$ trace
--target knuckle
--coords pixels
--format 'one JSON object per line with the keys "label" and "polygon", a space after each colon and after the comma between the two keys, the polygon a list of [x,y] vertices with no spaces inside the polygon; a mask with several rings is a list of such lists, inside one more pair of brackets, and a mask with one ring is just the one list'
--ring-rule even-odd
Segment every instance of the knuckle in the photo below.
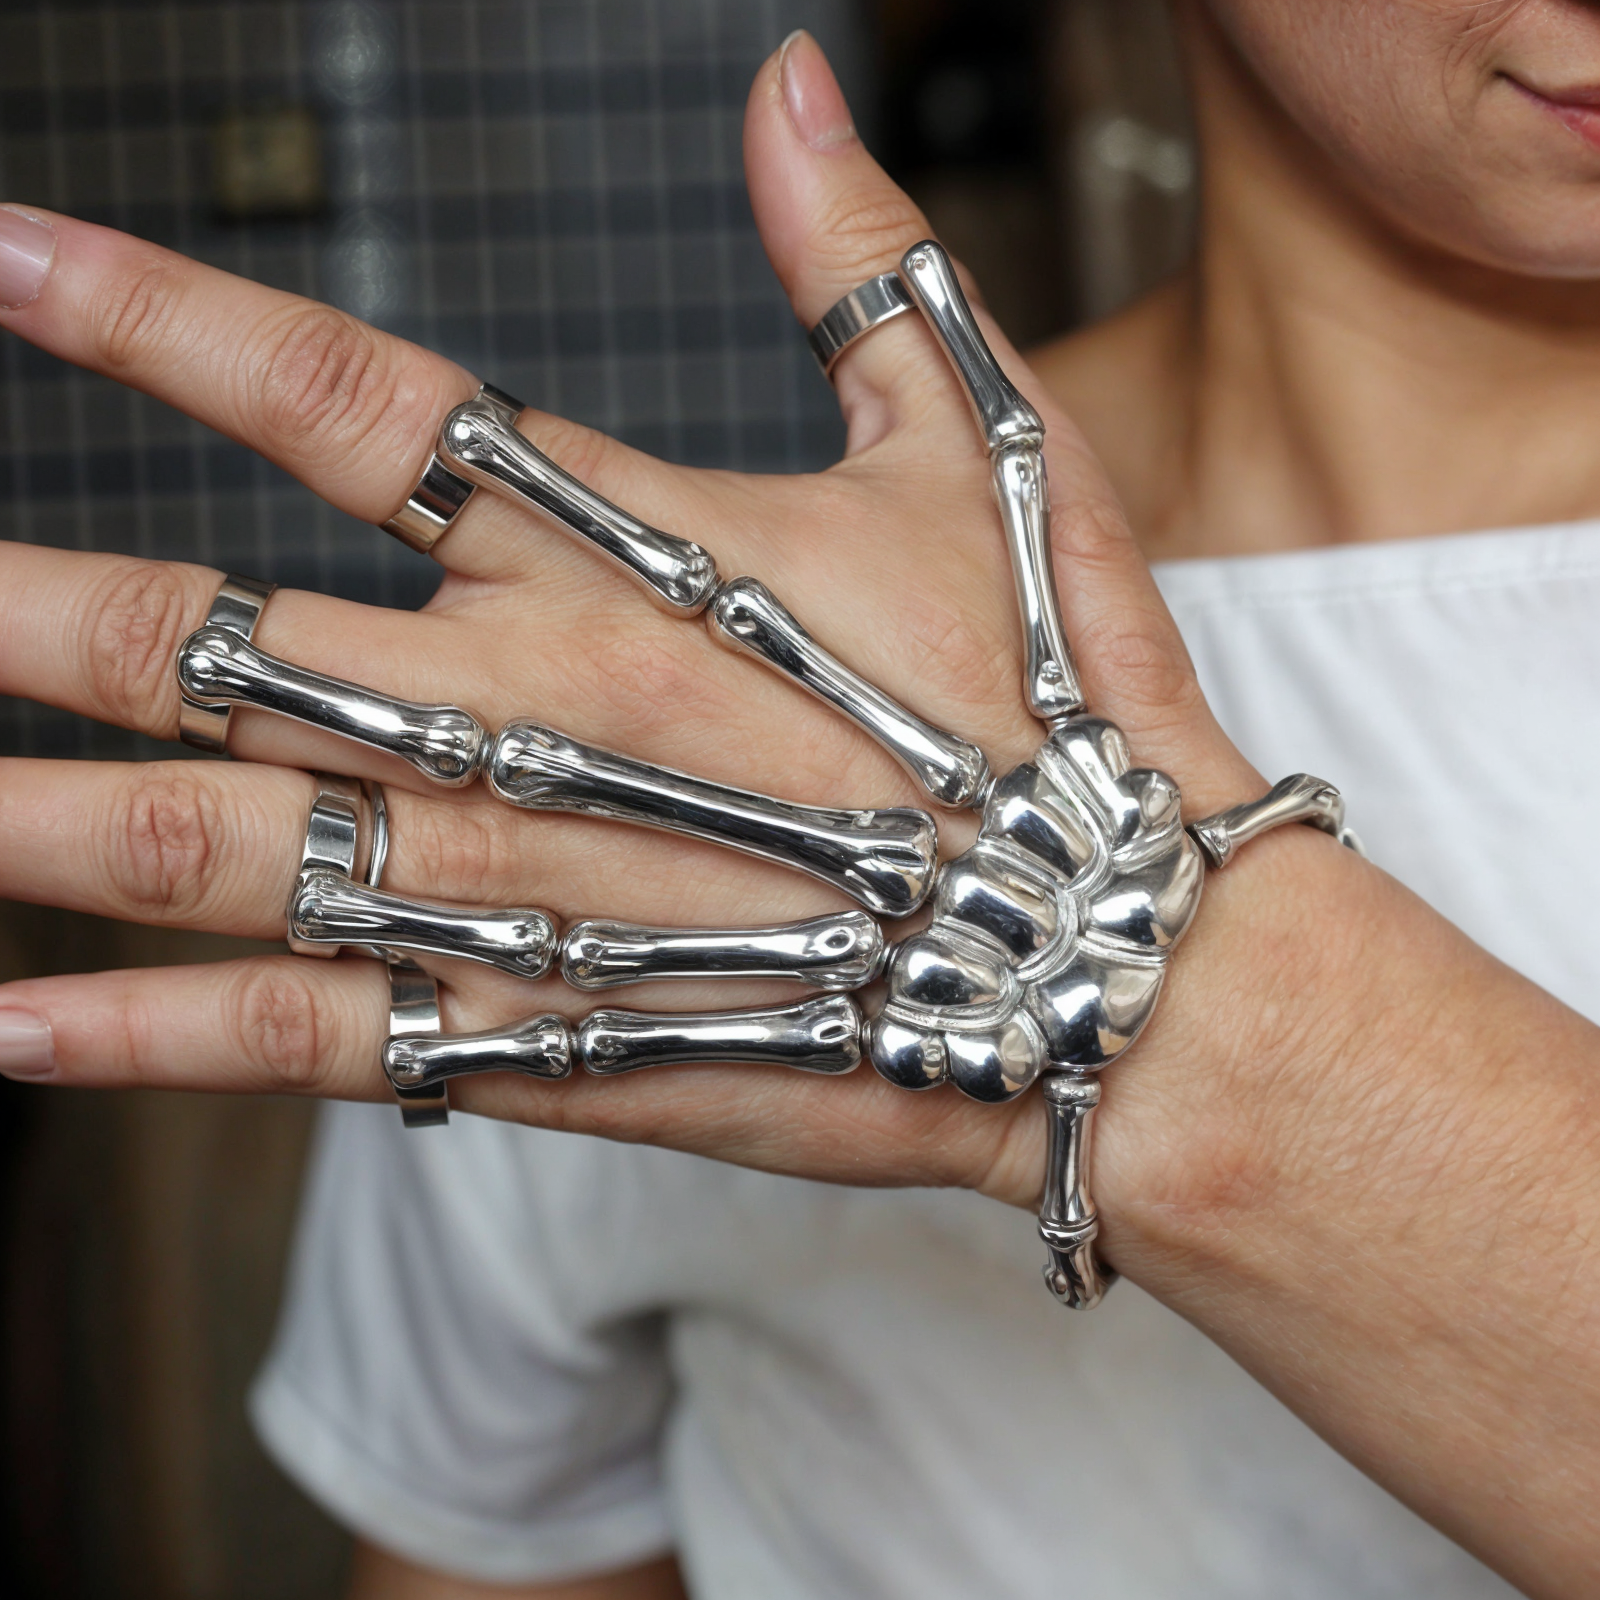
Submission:
{"label": "knuckle", "polygon": [[117,569],[91,602],[90,624],[85,637],[84,668],[88,695],[99,712],[115,723],[163,735],[175,732],[178,698],[173,669],[179,644],[196,623],[191,614],[190,587],[179,570],[159,563],[142,563]]}
{"label": "knuckle", "polygon": [[1091,624],[1082,634],[1082,651],[1086,662],[1092,663],[1096,673],[1114,684],[1119,695],[1130,697],[1145,705],[1179,712],[1199,707],[1202,698],[1188,655],[1175,633],[1169,638],[1146,627],[1130,626],[1127,616],[1108,616]]}
{"label": "knuckle", "polygon": [[226,1023],[234,1038],[241,1057],[258,1078],[288,1092],[314,1092],[324,1076],[324,1056],[331,1044],[332,1026],[310,984],[290,957],[250,965],[239,973],[228,1001]]}
{"label": "knuckle", "polygon": [[383,336],[356,319],[328,306],[312,304],[298,307],[288,316],[274,318],[243,353],[248,387],[254,388],[257,415],[273,446],[297,454],[315,438],[321,448],[346,449],[369,434],[389,412],[396,397],[396,377]]}
{"label": "knuckle", "polygon": [[844,193],[825,209],[811,242],[813,251],[823,264],[855,273],[894,264],[909,245],[928,233],[926,219],[909,197],[901,191],[886,185]]}
{"label": "knuckle", "polygon": [[97,355],[109,371],[125,370],[141,363],[147,353],[168,343],[176,322],[184,282],[181,267],[162,257],[150,257],[128,271],[112,273],[90,312],[89,324]]}
{"label": "knuckle", "polygon": [[122,828],[109,831],[113,847],[106,852],[106,871],[123,905],[142,917],[185,918],[197,914],[216,894],[222,856],[219,847],[226,832],[216,794],[194,774],[174,770],[152,778],[140,777],[126,801]]}
{"label": "knuckle", "polygon": [[396,835],[403,840],[408,864],[426,887],[424,891],[469,901],[494,900],[504,893],[511,877],[499,829],[466,805],[430,805],[417,808]]}

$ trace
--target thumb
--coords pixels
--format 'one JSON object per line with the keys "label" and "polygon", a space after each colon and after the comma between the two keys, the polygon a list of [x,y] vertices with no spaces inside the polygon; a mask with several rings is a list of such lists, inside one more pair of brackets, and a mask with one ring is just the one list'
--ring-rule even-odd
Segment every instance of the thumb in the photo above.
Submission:
{"label": "thumb", "polygon": [[[1218,728],[1201,694],[1183,641],[1148,570],[1110,485],[1083,437],[980,306],[975,315],[998,362],[1045,419],[1055,567],[1066,630],[1076,650],[1091,708],[1122,725],[1140,761],[1162,766],[1180,781],[1196,816],[1256,791],[1260,781]],[[838,299],[875,275],[893,271],[907,249],[930,233],[923,213],[865,150],[823,51],[808,34],[798,31],[761,68],[751,92],[745,121],[745,160],[753,209],[770,259],[801,321],[810,328]],[[908,451],[943,463],[970,457],[975,472],[986,453],[960,386],[921,315],[898,316],[845,352],[833,371],[854,454],[903,426]]]}
{"label": "thumb", "polygon": [[[820,46],[809,34],[799,30],[760,68],[748,100],[744,132],[746,174],[753,210],[765,249],[800,321],[809,330],[840,298],[877,275],[892,272],[906,249],[930,233],[924,214],[870,155],[856,132],[847,103]],[[919,316],[900,315],[845,352],[832,371],[849,432],[848,452],[853,454],[879,441],[902,421],[913,420],[943,436],[927,446],[946,450],[958,441],[975,449],[964,404],[939,377],[943,359]]]}

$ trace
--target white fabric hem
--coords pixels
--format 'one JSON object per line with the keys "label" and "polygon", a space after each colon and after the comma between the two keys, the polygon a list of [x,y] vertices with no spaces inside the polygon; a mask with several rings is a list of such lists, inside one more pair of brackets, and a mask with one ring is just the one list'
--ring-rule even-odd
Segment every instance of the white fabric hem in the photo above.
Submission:
{"label": "white fabric hem", "polygon": [[415,1496],[354,1449],[278,1372],[269,1372],[251,1391],[248,1407],[257,1435],[278,1466],[334,1517],[370,1543],[425,1568],[468,1579],[494,1583],[547,1582],[574,1579],[639,1564],[670,1552],[675,1544],[664,1496],[628,1503],[582,1519],[518,1524],[513,1528],[464,1515]]}

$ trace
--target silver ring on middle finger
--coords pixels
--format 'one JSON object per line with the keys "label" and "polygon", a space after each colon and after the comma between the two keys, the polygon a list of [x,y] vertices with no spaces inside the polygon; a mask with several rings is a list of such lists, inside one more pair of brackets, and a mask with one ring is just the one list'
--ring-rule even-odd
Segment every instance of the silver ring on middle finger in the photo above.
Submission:
{"label": "silver ring on middle finger", "polygon": [[317,790],[308,814],[301,866],[286,912],[288,944],[295,954],[332,957],[346,946],[380,958],[400,950],[479,962],[520,978],[536,979],[548,972],[557,951],[556,922],[544,911],[530,907],[474,908],[402,897],[378,888],[388,841],[387,811],[381,786],[326,774],[316,774]]}
{"label": "silver ring on middle finger", "polygon": [[[237,574],[227,574],[207,614],[205,627],[227,629],[249,644],[262,613],[276,586],[264,581]],[[205,703],[181,693],[179,737],[186,744],[212,754],[226,754],[232,704]]]}

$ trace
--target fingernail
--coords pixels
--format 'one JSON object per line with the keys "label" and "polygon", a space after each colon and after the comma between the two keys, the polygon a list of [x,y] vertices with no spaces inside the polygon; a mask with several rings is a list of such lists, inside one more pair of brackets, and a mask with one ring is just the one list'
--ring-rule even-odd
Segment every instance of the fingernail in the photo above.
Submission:
{"label": "fingernail", "polygon": [[47,1079],[53,1075],[55,1063],[53,1036],[48,1022],[36,1014],[20,1009],[0,1008],[0,1073],[11,1078],[27,1080]]}
{"label": "fingernail", "polygon": [[798,29],[787,37],[780,50],[780,74],[786,108],[792,124],[802,139],[813,151],[828,151],[855,141],[856,133],[847,104],[824,53],[809,33]]}
{"label": "fingernail", "polygon": [[38,295],[49,273],[56,247],[56,235],[51,225],[7,206],[0,206],[0,308],[15,309],[25,305]]}

